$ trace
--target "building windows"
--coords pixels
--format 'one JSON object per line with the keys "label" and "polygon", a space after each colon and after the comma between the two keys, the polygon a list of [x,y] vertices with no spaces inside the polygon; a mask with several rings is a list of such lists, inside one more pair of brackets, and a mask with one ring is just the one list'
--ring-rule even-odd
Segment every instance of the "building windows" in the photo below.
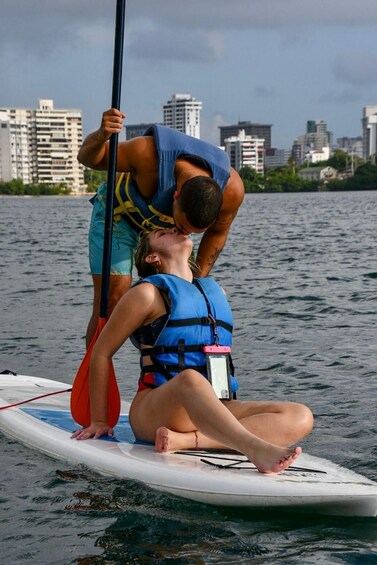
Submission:
{"label": "building windows", "polygon": [[[75,192],[82,192],[84,188],[83,166],[77,162],[77,151],[82,142],[82,119],[80,111],[72,110],[54,110],[52,100],[39,100],[39,109],[0,109],[0,122],[9,126],[10,140],[0,137],[0,141],[2,154],[7,153],[9,159],[15,164],[11,178],[20,178],[26,184],[33,182],[53,184],[65,183]],[[3,164],[0,159],[0,169],[4,169]]]}

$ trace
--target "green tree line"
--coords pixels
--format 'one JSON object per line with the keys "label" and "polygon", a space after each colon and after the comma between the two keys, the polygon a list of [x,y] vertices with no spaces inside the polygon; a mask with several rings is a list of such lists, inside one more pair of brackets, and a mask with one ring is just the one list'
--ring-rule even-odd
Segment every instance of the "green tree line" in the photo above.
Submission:
{"label": "green tree line", "polygon": [[330,191],[357,190],[377,190],[377,167],[376,163],[371,161],[365,162],[361,158],[354,157],[352,164],[351,157],[342,151],[337,150],[332,157],[327,160],[308,166],[321,167],[330,166],[334,168],[341,174],[351,170],[353,164],[354,175],[340,179],[336,179],[324,184],[317,181],[301,179],[298,173],[303,167],[296,167],[292,159],[286,166],[267,170],[265,175],[259,174],[253,169],[247,166],[241,168],[239,173],[244,183],[246,193],[255,192],[297,192]]}
{"label": "green tree line", "polygon": [[[0,182],[0,195],[11,195],[15,196],[30,195],[36,196],[39,195],[67,195],[71,193],[71,189],[62,184],[58,186],[50,186],[46,184],[39,183],[25,184],[19,179],[12,179],[14,180]],[[95,192],[102,183],[106,181],[107,177],[107,171],[98,171],[86,168],[84,171],[84,181],[87,186],[87,192]]]}
{"label": "green tree line", "polygon": [[[248,166],[242,167],[239,172],[244,184],[246,193],[257,192],[303,192],[324,191],[363,190],[377,190],[377,166],[375,160],[366,162],[359,158],[353,158],[354,175],[341,179],[337,179],[324,184],[317,181],[300,179],[298,173],[303,167],[298,168],[292,160],[286,166],[267,170],[264,176]],[[20,179],[0,183],[0,194],[5,195],[67,195],[72,191],[63,184],[57,187],[44,184],[24,184]],[[333,156],[326,161],[311,166],[332,166],[340,173],[351,170],[351,157],[342,151],[334,151]],[[87,168],[84,171],[84,181],[87,186],[87,192],[95,192],[102,183],[107,180],[107,171],[98,171]]]}
{"label": "green tree line", "polygon": [[91,193],[96,192],[100,185],[107,180],[107,171],[103,171],[95,170],[88,168],[84,168],[84,181],[87,186],[87,192]]}
{"label": "green tree line", "polygon": [[0,182],[0,194],[5,195],[21,196],[22,195],[31,195],[35,196],[42,195],[67,195],[72,191],[63,184],[58,186],[51,186],[44,184],[40,183],[34,184],[24,184],[20,179],[15,179],[13,180]]}

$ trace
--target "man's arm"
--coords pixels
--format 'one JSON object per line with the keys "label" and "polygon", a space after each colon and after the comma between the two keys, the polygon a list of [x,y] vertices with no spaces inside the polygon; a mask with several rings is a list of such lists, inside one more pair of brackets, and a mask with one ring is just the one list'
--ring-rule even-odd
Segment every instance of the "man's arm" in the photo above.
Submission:
{"label": "man's arm", "polygon": [[[110,109],[103,113],[100,128],[86,137],[78,153],[78,161],[87,167],[98,170],[107,170],[109,162],[109,139],[113,133],[120,133],[123,126],[123,119],[126,115],[117,109]],[[155,151],[152,137],[138,137],[127,141],[118,143],[117,164],[117,171],[123,172],[140,170],[143,167],[146,171],[153,165],[155,158]]]}
{"label": "man's arm", "polygon": [[197,261],[201,269],[200,277],[207,276],[225,245],[230,228],[244,197],[244,186],[240,177],[234,169],[231,169],[231,175],[223,194],[223,203],[217,220],[207,229],[202,238],[199,247],[197,255]]}
{"label": "man's arm", "polygon": [[78,161],[84,165],[93,169],[104,170],[108,169],[108,163],[109,145],[108,141],[113,133],[119,134],[122,130],[125,114],[116,109],[110,109],[103,113],[100,128],[87,136],[80,149],[78,155]]}

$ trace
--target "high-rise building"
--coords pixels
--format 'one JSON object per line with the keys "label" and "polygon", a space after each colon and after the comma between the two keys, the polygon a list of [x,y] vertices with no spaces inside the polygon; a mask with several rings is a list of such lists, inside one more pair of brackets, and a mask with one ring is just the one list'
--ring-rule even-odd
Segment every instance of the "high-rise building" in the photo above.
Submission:
{"label": "high-rise building", "polygon": [[363,139],[361,136],[355,137],[349,137],[345,136],[337,139],[337,148],[348,154],[362,158],[363,158]]}
{"label": "high-rise building", "polygon": [[13,179],[20,179],[26,184],[32,183],[31,156],[30,131],[30,125],[31,115],[29,110],[23,109],[0,109],[0,181],[9,181]]}
{"label": "high-rise building", "polygon": [[282,167],[287,165],[293,153],[290,150],[274,148],[269,148],[265,150],[264,160],[266,169],[277,168]]}
{"label": "high-rise building", "polygon": [[316,119],[318,120],[311,120],[307,121],[306,131],[305,138],[306,145],[313,150],[317,150],[321,151],[323,147],[332,147],[332,133],[328,131],[326,122],[322,120]]}
{"label": "high-rise building", "polygon": [[171,99],[166,102],[163,106],[163,124],[193,137],[200,139],[200,112],[202,108],[202,103],[194,98],[189,94],[173,94]]}
{"label": "high-rise building", "polygon": [[306,126],[306,133],[298,137],[293,143],[292,152],[294,158],[299,165],[301,164],[314,153],[322,156],[324,161],[328,151],[323,148],[330,148],[329,151],[331,151],[333,134],[327,129],[327,125],[325,121],[316,119],[318,120],[308,120]]}
{"label": "high-rise building", "polygon": [[231,166],[238,171],[244,166],[248,166],[254,169],[257,173],[264,174],[264,140],[254,136],[246,135],[244,130],[241,130],[237,136],[233,136],[225,139],[225,150],[229,156]]}
{"label": "high-rise building", "polygon": [[229,125],[225,126],[219,126],[220,132],[220,145],[223,146],[225,145],[225,139],[235,136],[238,136],[241,131],[244,131],[245,135],[250,136],[256,136],[257,138],[264,139],[264,146],[266,149],[271,147],[271,132],[272,124],[267,124],[255,123],[248,121],[239,121],[238,124]]}
{"label": "high-rise building", "polygon": [[77,155],[82,142],[82,118],[81,111],[72,109],[54,109],[53,101],[49,99],[40,99],[38,109],[0,108],[0,180],[21,179],[25,184],[40,183],[56,186],[63,184],[70,188],[75,193],[83,192],[84,188],[83,166],[77,160]]}
{"label": "high-rise building", "polygon": [[367,106],[363,108],[362,126],[363,130],[363,157],[366,159],[377,153],[377,104],[372,106]]}

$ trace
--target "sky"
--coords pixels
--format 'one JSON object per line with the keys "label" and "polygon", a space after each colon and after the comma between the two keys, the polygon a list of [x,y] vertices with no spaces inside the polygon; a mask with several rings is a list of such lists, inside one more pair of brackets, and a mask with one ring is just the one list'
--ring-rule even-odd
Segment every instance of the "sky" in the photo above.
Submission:
{"label": "sky", "polygon": [[[241,120],[272,124],[272,146],[289,149],[294,139],[305,132],[307,120],[324,119],[335,137],[361,135],[362,107],[377,104],[377,0],[224,0],[127,0],[121,107],[127,115],[127,124],[163,121],[163,106],[174,93],[189,93],[204,104],[201,114],[201,139],[219,144],[219,126],[233,124]],[[99,127],[102,114],[111,104],[116,0],[1,0],[0,29],[0,108],[16,107],[37,108],[39,99],[53,98],[55,108],[77,108],[83,112],[84,136]]]}

